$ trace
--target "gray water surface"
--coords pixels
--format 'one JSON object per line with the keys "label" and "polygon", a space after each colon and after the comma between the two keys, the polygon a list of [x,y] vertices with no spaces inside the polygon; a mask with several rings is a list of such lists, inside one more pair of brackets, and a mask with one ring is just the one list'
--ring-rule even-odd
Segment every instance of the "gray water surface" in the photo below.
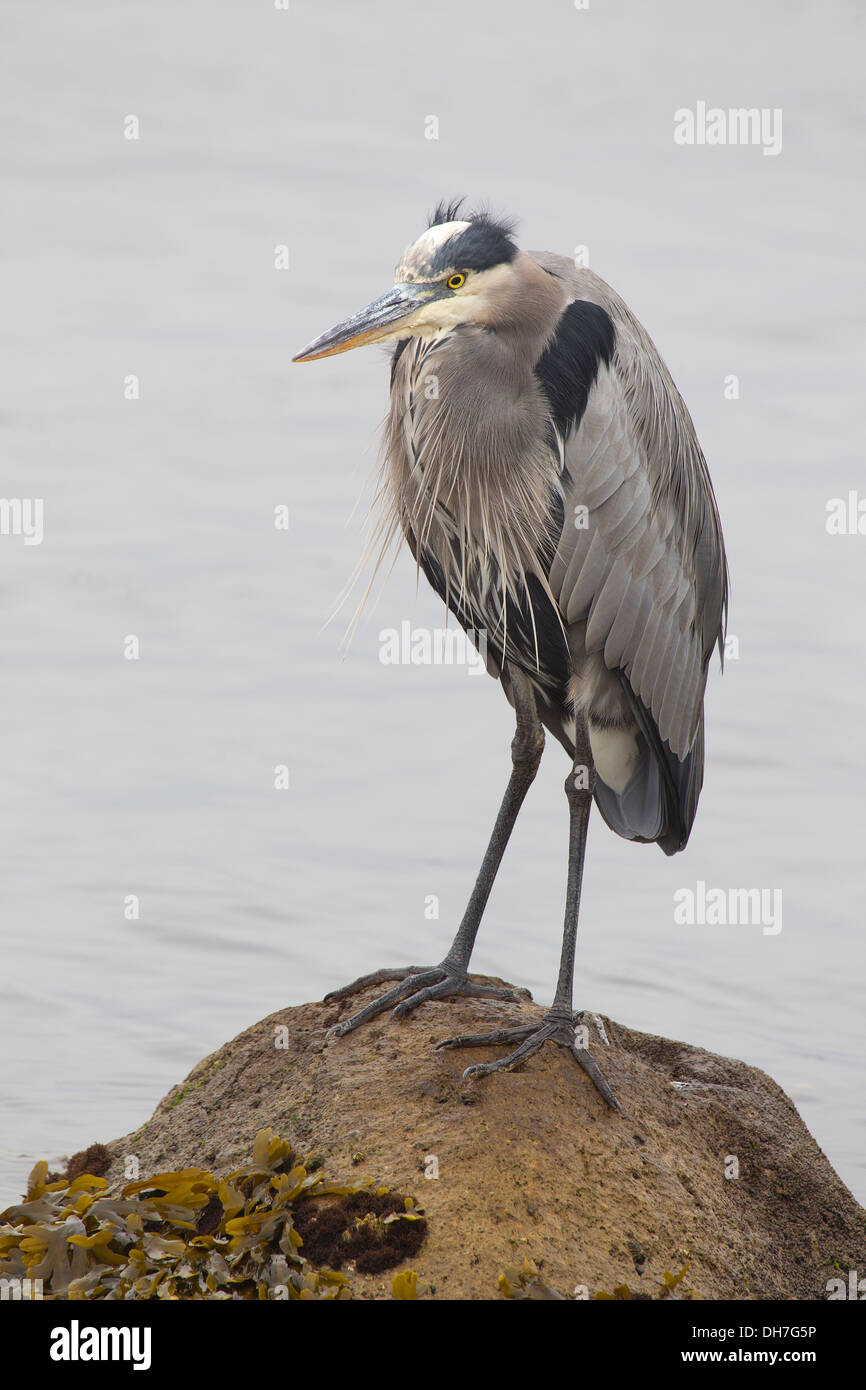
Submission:
{"label": "gray water surface", "polygon": [[[135,1129],[199,1058],[257,1019],[379,965],[440,958],[460,917],[506,780],[512,715],[498,687],[459,668],[381,665],[380,629],[442,626],[442,608],[403,554],[345,654],[340,646],[350,608],[325,625],[360,553],[387,387],[386,354],[374,348],[299,368],[289,358],[313,336],[388,287],[395,262],[438,198],[464,193],[518,216],[523,245],[588,255],[655,337],[692,411],[712,471],[727,538],[738,657],[710,676],[706,788],[688,851],[673,859],[591,827],[575,1000],[627,1024],[747,1059],[784,1086],[844,1180],[865,1200],[863,771],[866,755],[863,607],[866,537],[827,535],[826,501],[862,488],[863,17],[854,5],[590,3],[361,4],[292,0],[288,12],[239,0],[68,5],[48,2],[6,11],[2,92],[3,495],[45,499],[44,543],[0,535],[2,942],[0,1202],[16,1197],[33,1162]],[[473,964],[553,997],[565,879],[564,755],[550,746],[492,896]],[[672,113],[697,102],[783,109],[783,148],[676,146]],[[673,894],[696,885],[782,889],[783,929],[677,925]],[[290,790],[274,790],[275,765],[290,768]],[[279,503],[291,509],[288,533],[272,524]],[[291,268],[274,269],[274,246],[286,244]],[[140,400],[123,399],[127,376],[140,378]],[[124,139],[126,116],[139,117],[140,139]],[[123,658],[129,635],[140,640],[140,660]],[[139,896],[139,920],[124,916],[127,895]],[[439,897],[439,920],[424,916],[427,895]],[[728,375],[739,377],[739,399],[724,398]]]}

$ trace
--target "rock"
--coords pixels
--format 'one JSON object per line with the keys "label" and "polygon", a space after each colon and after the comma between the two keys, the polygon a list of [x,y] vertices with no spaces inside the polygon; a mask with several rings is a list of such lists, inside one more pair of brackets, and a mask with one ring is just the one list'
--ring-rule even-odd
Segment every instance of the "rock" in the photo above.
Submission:
{"label": "rock", "polygon": [[[478,1300],[498,1297],[497,1276],[529,1257],[551,1287],[571,1297],[580,1285],[592,1295],[627,1283],[633,1295],[657,1293],[665,1272],[690,1267],[678,1290],[705,1299],[823,1299],[828,1279],[866,1266],[866,1215],[838,1177],[785,1094],[765,1073],[683,1043],[639,1033],[597,1015],[584,1014],[595,1055],[627,1113],[610,1113],[583,1072],[562,1048],[549,1044],[520,1070],[465,1082],[461,1072],[470,1063],[500,1055],[489,1049],[435,1051],[435,1043],[456,1033],[480,1032],[543,1010],[535,1004],[470,999],[428,1004],[399,1024],[386,1015],[353,1034],[325,1043],[326,1028],[373,995],[371,990],[341,1005],[312,1003],[275,1012],[206,1058],[164,1098],[143,1129],[111,1144],[110,1185],[124,1182],[123,1159],[136,1155],[142,1176],[169,1167],[202,1166],[225,1172],[248,1157],[257,1130],[267,1124],[334,1176],[353,1182],[366,1175],[417,1200],[428,1216],[428,1239],[412,1261],[423,1297]],[[356,1297],[390,1298],[392,1272],[351,1277]]]}

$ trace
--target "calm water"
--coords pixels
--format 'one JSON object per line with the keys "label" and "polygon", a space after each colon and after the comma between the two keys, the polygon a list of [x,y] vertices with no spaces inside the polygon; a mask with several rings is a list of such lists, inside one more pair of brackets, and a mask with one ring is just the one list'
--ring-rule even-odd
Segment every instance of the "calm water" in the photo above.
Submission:
{"label": "calm water", "polygon": [[[380,628],[441,625],[442,610],[403,557],[344,658],[344,618],[324,624],[359,554],[388,376],[379,349],[296,368],[288,360],[312,336],[387,287],[397,258],[439,196],[465,193],[520,216],[523,244],[567,252],[586,244],[592,265],[622,292],[658,342],[693,412],[713,473],[728,542],[737,656],[708,691],[709,761],[700,815],[687,852],[674,859],[618,841],[599,821],[592,828],[575,997],[627,1024],[746,1058],[784,1085],[845,1181],[866,1200],[863,811],[865,538],[826,534],[826,500],[862,486],[862,19],[853,6],[633,4],[381,4],[293,3],[151,3],[9,6],[4,22],[2,486],[6,497],[44,497],[44,543],[0,536],[2,663],[2,1044],[0,1201],[15,1197],[33,1161],[135,1128],[198,1058],[274,1008],[310,999],[376,964],[439,959],[462,911],[507,774],[512,715],[495,684],[455,668],[385,667],[378,660]],[[553,995],[565,876],[564,757],[550,746],[490,904],[473,964]],[[673,111],[696,103],[783,108],[783,150],[674,145]],[[712,886],[782,889],[783,929],[676,925],[672,894],[701,880]],[[274,791],[274,765],[290,767],[290,791]],[[274,246],[289,245],[290,270],[274,270]],[[425,895],[439,895],[440,920],[425,920]],[[289,532],[273,528],[277,505],[290,507]],[[123,399],[127,376],[140,378],[140,400]],[[123,659],[127,636],[139,638],[140,660]],[[123,138],[128,115],[139,117],[140,139]],[[128,894],[140,898],[138,921],[123,915]],[[739,400],[724,399],[728,375],[739,377]]]}

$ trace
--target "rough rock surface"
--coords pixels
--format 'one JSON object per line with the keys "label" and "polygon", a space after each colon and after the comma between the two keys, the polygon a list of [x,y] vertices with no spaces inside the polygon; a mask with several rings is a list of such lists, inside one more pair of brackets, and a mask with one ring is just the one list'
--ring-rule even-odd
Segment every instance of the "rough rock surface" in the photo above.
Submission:
{"label": "rough rock surface", "polygon": [[[365,1175],[417,1199],[428,1214],[427,1243],[413,1260],[422,1296],[450,1299],[496,1299],[498,1274],[530,1257],[550,1285],[569,1296],[582,1284],[592,1294],[628,1283],[633,1293],[655,1293],[664,1273],[691,1264],[681,1287],[701,1298],[824,1299],[828,1278],[866,1267],[866,1214],[841,1182],[783,1091],[762,1071],[688,1045],[634,1031],[587,1013],[592,1048],[626,1111],[624,1118],[609,1111],[568,1053],[550,1043],[520,1070],[466,1082],[461,1073],[469,1063],[502,1055],[487,1049],[435,1051],[435,1043],[456,1033],[478,1032],[544,1012],[538,1005],[470,999],[428,1004],[402,1023],[385,1016],[350,1036],[325,1043],[325,1030],[372,996],[372,990],[342,1004],[311,1003],[272,1014],[206,1058],[161,1103],[143,1129],[111,1144],[110,1183],[123,1181],[122,1158],[136,1154],[143,1174],[194,1165],[226,1171],[248,1157],[256,1131],[269,1125],[305,1154],[322,1156],[327,1175],[357,1180]],[[356,1297],[390,1298],[391,1275],[352,1275]],[[739,1177],[726,1177],[736,1159]]]}

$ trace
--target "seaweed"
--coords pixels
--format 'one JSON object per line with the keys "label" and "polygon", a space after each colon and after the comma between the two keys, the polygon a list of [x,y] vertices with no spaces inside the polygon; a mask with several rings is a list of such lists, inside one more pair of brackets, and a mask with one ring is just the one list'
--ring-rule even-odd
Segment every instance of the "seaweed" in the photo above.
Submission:
{"label": "seaweed", "polygon": [[296,1226],[303,1239],[305,1249],[312,1260],[338,1270],[346,1263],[352,1262],[360,1273],[376,1273],[393,1267],[419,1250],[426,1235],[426,1219],[415,1210],[413,1200],[394,1193],[354,1193],[328,1204],[306,1204],[297,1213]]}
{"label": "seaweed", "polygon": [[633,1293],[627,1284],[616,1286],[612,1294],[598,1290],[594,1295],[594,1300],[654,1300],[681,1299],[690,1300],[697,1297],[695,1290],[684,1290],[679,1294],[675,1292],[684,1279],[690,1266],[687,1262],[676,1276],[664,1270],[662,1283],[658,1285],[656,1293]]}
{"label": "seaweed", "polygon": [[498,1286],[501,1294],[505,1299],[521,1300],[525,1299],[538,1300],[564,1300],[565,1296],[554,1289],[544,1280],[534,1262],[525,1257],[521,1267],[509,1267],[498,1277]]}
{"label": "seaweed", "polygon": [[318,1165],[304,1165],[289,1143],[265,1128],[255,1138],[250,1164],[221,1177],[201,1168],[159,1172],[110,1194],[105,1177],[87,1173],[57,1178],[42,1161],[32,1171],[25,1200],[0,1212],[0,1278],[42,1280],[43,1297],[52,1300],[210,1299],[229,1300],[345,1300],[353,1297],[349,1281],[337,1268],[320,1266],[311,1259],[301,1232],[313,1213],[332,1209],[344,1200],[353,1202],[352,1221],[365,1228],[364,1251],[377,1245],[381,1269],[397,1263],[407,1254],[406,1230],[413,1230],[412,1249],[420,1247],[427,1226],[410,1199],[373,1188],[373,1180],[351,1185],[327,1180]]}
{"label": "seaweed", "polygon": [[86,1150],[78,1151],[67,1161],[64,1173],[53,1173],[48,1175],[47,1182],[59,1181],[63,1176],[70,1182],[84,1173],[99,1176],[105,1173],[110,1165],[110,1153],[106,1146],[100,1143],[93,1143]]}
{"label": "seaweed", "polygon": [[412,1270],[405,1270],[394,1275],[392,1282],[392,1299],[399,1301],[418,1300],[418,1277],[416,1272]]}
{"label": "seaweed", "polygon": [[[499,1276],[498,1285],[502,1297],[512,1300],[563,1300],[569,1297],[554,1289],[546,1282],[536,1265],[526,1257],[521,1267],[509,1267]],[[597,1291],[593,1296],[593,1300],[632,1301],[675,1299],[692,1299],[698,1296],[692,1289],[676,1293],[691,1265],[686,1264],[676,1276],[665,1270],[662,1283],[658,1285],[656,1293],[634,1292],[624,1283],[615,1287],[612,1294],[602,1290]]]}

